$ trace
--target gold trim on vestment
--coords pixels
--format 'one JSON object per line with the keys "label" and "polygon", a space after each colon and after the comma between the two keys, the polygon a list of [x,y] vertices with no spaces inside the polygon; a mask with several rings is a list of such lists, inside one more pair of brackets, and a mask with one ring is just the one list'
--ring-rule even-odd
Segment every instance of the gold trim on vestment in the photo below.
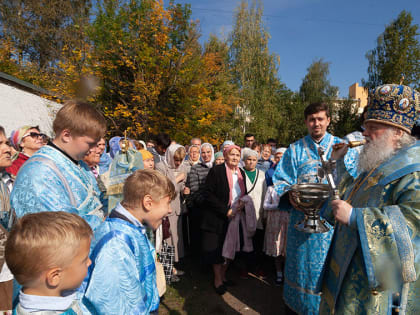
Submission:
{"label": "gold trim on vestment", "polygon": [[320,294],[322,293],[316,293],[312,290],[304,288],[301,287],[296,284],[291,282],[286,278],[285,279],[285,283],[291,287],[301,292],[302,293],[318,296],[322,295]]}

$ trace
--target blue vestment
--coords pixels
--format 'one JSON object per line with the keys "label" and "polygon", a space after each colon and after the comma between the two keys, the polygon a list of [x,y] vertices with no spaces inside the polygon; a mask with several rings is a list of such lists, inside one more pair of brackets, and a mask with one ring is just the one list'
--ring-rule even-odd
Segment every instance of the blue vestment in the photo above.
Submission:
{"label": "blue vestment", "polygon": [[[93,314],[147,314],[158,309],[159,303],[159,296],[156,283],[155,260],[155,250],[145,235],[145,228],[141,224],[137,226],[130,222],[114,215],[116,210],[114,210],[95,232],[94,239],[92,245],[93,250],[91,254],[92,265],[89,271],[90,276],[87,283],[83,300],[84,306]],[[118,204],[117,209],[122,206]]]}
{"label": "blue vestment", "polygon": [[[320,314],[391,314],[392,303],[397,301],[401,313],[410,314],[420,314],[420,248],[420,165],[419,161],[420,151],[420,141],[413,145],[400,150],[387,161],[383,163],[370,174],[363,172],[355,181],[350,175],[344,175],[339,187],[341,197],[352,205],[353,209],[349,226],[340,224],[335,230],[322,278],[322,300]],[[331,209],[326,207],[325,215],[327,219],[333,220]],[[338,171],[345,170],[342,161],[337,161]]]}
{"label": "blue vestment", "polygon": [[[313,183],[318,182],[318,169],[321,165],[317,147],[322,147],[328,160],[331,155],[333,145],[343,141],[327,132],[319,145],[308,135],[289,146],[278,165],[273,176],[273,181],[276,191],[281,197],[280,205],[282,209],[286,209],[290,212],[289,227],[288,225],[284,289],[283,293],[285,302],[290,308],[299,314],[318,314],[320,296],[316,292],[316,286],[323,266],[333,233],[333,227],[327,224],[331,229],[328,233],[314,234],[305,233],[296,230],[295,225],[304,219],[304,213],[294,209],[290,204],[286,193],[291,185],[299,183]],[[354,174],[356,162],[349,160],[348,167]]]}
{"label": "blue vestment", "polygon": [[108,171],[111,163],[112,163],[112,158],[111,158],[109,153],[105,152],[104,151],[101,155],[99,164],[99,174],[102,174]]}
{"label": "blue vestment", "polygon": [[93,229],[99,225],[104,216],[100,199],[100,192],[95,178],[87,165],[82,161],[76,164],[60,151],[48,145],[46,145],[37,151],[20,169],[11,194],[11,206],[15,209],[18,218],[28,213],[33,213],[45,211],[64,211],[78,214],[86,220]]}

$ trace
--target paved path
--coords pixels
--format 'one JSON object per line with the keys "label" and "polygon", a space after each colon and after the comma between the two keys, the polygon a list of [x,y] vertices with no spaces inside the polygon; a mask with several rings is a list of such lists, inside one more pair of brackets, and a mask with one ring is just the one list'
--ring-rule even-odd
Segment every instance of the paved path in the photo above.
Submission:
{"label": "paved path", "polygon": [[202,270],[197,262],[186,258],[182,267],[186,273],[180,282],[170,285],[161,303],[159,314],[168,314],[172,315],[179,314],[203,315],[212,314],[216,315],[223,314],[284,314],[285,312],[282,296],[282,287],[275,286],[273,281],[274,277],[273,267],[271,261],[267,261],[266,270],[270,271],[266,279],[264,280],[250,274],[248,279],[240,279],[238,270],[231,266],[228,272],[228,277],[237,284],[229,288],[228,292],[221,296],[216,294],[212,286],[212,274],[211,269]]}

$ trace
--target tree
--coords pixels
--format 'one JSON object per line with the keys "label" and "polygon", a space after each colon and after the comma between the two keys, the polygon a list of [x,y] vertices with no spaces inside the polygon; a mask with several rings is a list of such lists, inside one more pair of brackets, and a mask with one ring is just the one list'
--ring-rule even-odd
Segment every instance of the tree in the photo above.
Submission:
{"label": "tree", "polygon": [[233,78],[238,90],[240,101],[240,105],[236,110],[236,119],[233,123],[235,127],[234,139],[242,140],[244,132],[251,132],[256,134],[263,139],[274,137],[278,134],[278,127],[281,119],[279,102],[281,93],[288,89],[278,80],[277,69],[279,62],[278,56],[269,53],[268,46],[269,35],[264,26],[262,19],[263,11],[261,3],[254,0],[249,9],[246,1],[242,1],[235,16],[235,25],[230,37],[230,50],[231,66]]}
{"label": "tree", "polygon": [[84,26],[88,24],[89,20],[91,3],[90,0],[0,0],[0,20],[1,26],[0,35],[0,39],[11,38],[17,51],[16,59],[19,64],[30,62],[42,71],[49,69],[51,73],[61,58],[65,45],[72,48],[77,47],[85,41]]}
{"label": "tree", "polygon": [[377,47],[367,52],[366,57],[369,61],[368,72],[368,80],[362,80],[362,84],[368,88],[373,88],[381,84],[394,83],[399,83],[403,74],[405,84],[417,89],[420,88],[420,44],[418,38],[418,24],[412,24],[413,20],[412,14],[403,10],[396,19],[386,26],[385,30],[377,39]]}
{"label": "tree", "polygon": [[358,107],[353,99],[348,98],[343,101],[335,105],[333,115],[334,119],[332,119],[330,128],[335,136],[342,137],[356,130],[360,130],[362,121],[361,120],[361,116],[358,112]]}
{"label": "tree", "polygon": [[300,87],[299,94],[304,104],[308,105],[312,103],[321,102],[327,103],[331,105],[332,100],[337,97],[338,91],[338,87],[331,85],[328,78],[329,72],[329,67],[330,63],[324,62],[322,58],[318,59],[319,60],[314,60],[307,70],[308,71],[304,78]]}
{"label": "tree", "polygon": [[304,123],[304,114],[305,104],[303,103],[299,94],[289,91],[289,94],[285,94],[283,97],[283,103],[281,115],[285,118],[280,121],[278,132],[278,137],[279,143],[287,147],[289,144],[294,142],[303,137],[307,134],[307,129]]}

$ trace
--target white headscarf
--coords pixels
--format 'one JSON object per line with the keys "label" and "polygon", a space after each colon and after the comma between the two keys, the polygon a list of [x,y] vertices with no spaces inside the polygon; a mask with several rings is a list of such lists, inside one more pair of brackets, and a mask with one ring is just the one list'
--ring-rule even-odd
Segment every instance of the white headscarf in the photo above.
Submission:
{"label": "white headscarf", "polygon": [[[198,145],[194,145],[196,144],[192,145],[191,145],[188,150],[188,162],[192,165],[198,164],[200,161],[201,147]],[[197,161],[192,161],[191,158],[191,153],[190,155],[191,150],[193,147],[197,147],[199,150],[199,157]]]}
{"label": "white headscarf", "polygon": [[[203,143],[200,147],[200,158],[201,162],[206,164],[207,167],[211,168],[213,165],[214,159],[215,161],[214,154],[214,150],[213,145],[212,145],[209,143]],[[202,159],[201,156],[202,148],[206,146],[211,148],[211,158],[210,162],[205,163]]]}
{"label": "white headscarf", "polygon": [[278,153],[283,153],[284,154],[287,149],[288,148],[282,147],[280,148],[279,148],[275,151],[276,155]]}
{"label": "white headscarf", "polygon": [[184,148],[182,145],[178,144],[174,143],[176,144],[171,144],[167,149],[165,153],[165,161],[169,167],[169,168],[174,169],[176,169],[174,161],[174,155],[177,150],[178,149],[182,147],[183,148]]}
{"label": "white headscarf", "polygon": [[258,152],[249,148],[244,148],[242,151],[242,160],[244,161],[250,156],[255,156],[258,160]]}

